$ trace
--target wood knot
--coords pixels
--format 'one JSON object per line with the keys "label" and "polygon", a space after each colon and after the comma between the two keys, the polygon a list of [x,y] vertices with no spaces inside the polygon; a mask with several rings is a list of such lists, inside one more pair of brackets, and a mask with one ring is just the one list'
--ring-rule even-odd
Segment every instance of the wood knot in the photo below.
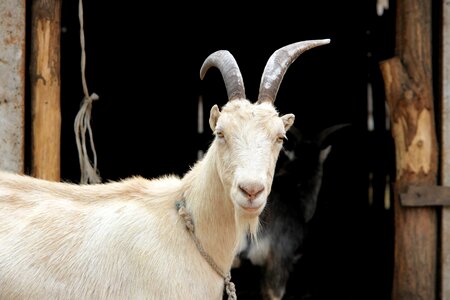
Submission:
{"label": "wood knot", "polygon": [[422,148],[424,144],[423,140],[419,140],[419,142],[418,140],[416,144],[418,148]]}
{"label": "wood knot", "polygon": [[404,96],[406,100],[412,100],[413,98],[414,93],[413,92],[412,90],[408,90],[404,92]]}

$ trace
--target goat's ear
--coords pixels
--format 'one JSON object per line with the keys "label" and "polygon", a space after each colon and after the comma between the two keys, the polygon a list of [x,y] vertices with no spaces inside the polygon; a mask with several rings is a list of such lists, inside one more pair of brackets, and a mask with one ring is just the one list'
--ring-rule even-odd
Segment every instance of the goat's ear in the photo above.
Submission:
{"label": "goat's ear", "polygon": [[210,113],[209,123],[212,131],[215,131],[216,126],[217,122],[218,119],[220,115],[220,111],[218,106],[216,105],[215,105],[211,108]]}
{"label": "goat's ear", "polygon": [[319,158],[321,163],[323,163],[326,159],[331,150],[331,145],[328,146],[324,149],[320,151],[320,156]]}
{"label": "goat's ear", "polygon": [[295,115],[293,114],[286,114],[281,117],[282,120],[286,131],[293,125],[295,119]]}

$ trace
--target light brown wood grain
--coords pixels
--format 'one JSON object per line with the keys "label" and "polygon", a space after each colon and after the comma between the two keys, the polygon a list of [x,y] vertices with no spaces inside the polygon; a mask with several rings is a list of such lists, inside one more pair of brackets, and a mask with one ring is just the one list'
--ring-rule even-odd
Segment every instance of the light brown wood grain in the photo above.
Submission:
{"label": "light brown wood grain", "polygon": [[32,175],[39,178],[58,181],[60,180],[60,143],[61,123],[60,100],[60,38],[61,0],[37,0],[32,2],[31,52],[30,80],[31,84],[32,138]]}
{"label": "light brown wood grain", "polygon": [[396,57],[380,63],[385,85],[386,98],[390,112],[391,124],[391,130],[395,145],[396,169],[396,179],[394,193],[394,232],[394,262],[392,296],[392,300],[407,299],[436,299],[437,249],[437,222],[436,209],[432,207],[405,207],[400,204],[400,194],[406,192],[409,185],[437,185],[438,149],[434,119],[434,104],[432,84],[431,41],[431,2],[426,0],[398,0],[396,4],[397,13],[396,24]]}

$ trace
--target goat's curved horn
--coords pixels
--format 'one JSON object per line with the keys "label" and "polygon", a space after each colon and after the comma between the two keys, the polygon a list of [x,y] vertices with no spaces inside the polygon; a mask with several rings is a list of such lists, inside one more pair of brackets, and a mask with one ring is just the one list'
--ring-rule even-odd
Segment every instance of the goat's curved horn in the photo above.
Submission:
{"label": "goat's curved horn", "polygon": [[273,53],[267,62],[261,80],[257,103],[261,103],[267,101],[274,103],[280,85],[284,75],[290,65],[304,52],[314,47],[330,43],[330,39],[325,39],[321,40],[311,40],[294,43],[281,48]]}
{"label": "goat's curved horn", "polygon": [[200,77],[202,81],[207,71],[211,67],[217,67],[220,71],[224,80],[228,97],[228,101],[241,98],[246,98],[245,94],[245,90],[243,80],[240,70],[235,59],[228,50],[220,50],[213,53],[206,58],[200,70]]}

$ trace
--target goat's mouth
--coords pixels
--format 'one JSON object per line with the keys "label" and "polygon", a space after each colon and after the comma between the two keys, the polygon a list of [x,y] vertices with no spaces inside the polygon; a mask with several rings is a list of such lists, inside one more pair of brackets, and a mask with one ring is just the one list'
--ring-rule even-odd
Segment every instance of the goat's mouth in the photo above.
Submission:
{"label": "goat's mouth", "polygon": [[257,206],[250,204],[248,205],[239,205],[240,209],[242,210],[244,214],[251,216],[256,216],[260,215],[260,214],[264,208],[264,204],[259,205]]}

